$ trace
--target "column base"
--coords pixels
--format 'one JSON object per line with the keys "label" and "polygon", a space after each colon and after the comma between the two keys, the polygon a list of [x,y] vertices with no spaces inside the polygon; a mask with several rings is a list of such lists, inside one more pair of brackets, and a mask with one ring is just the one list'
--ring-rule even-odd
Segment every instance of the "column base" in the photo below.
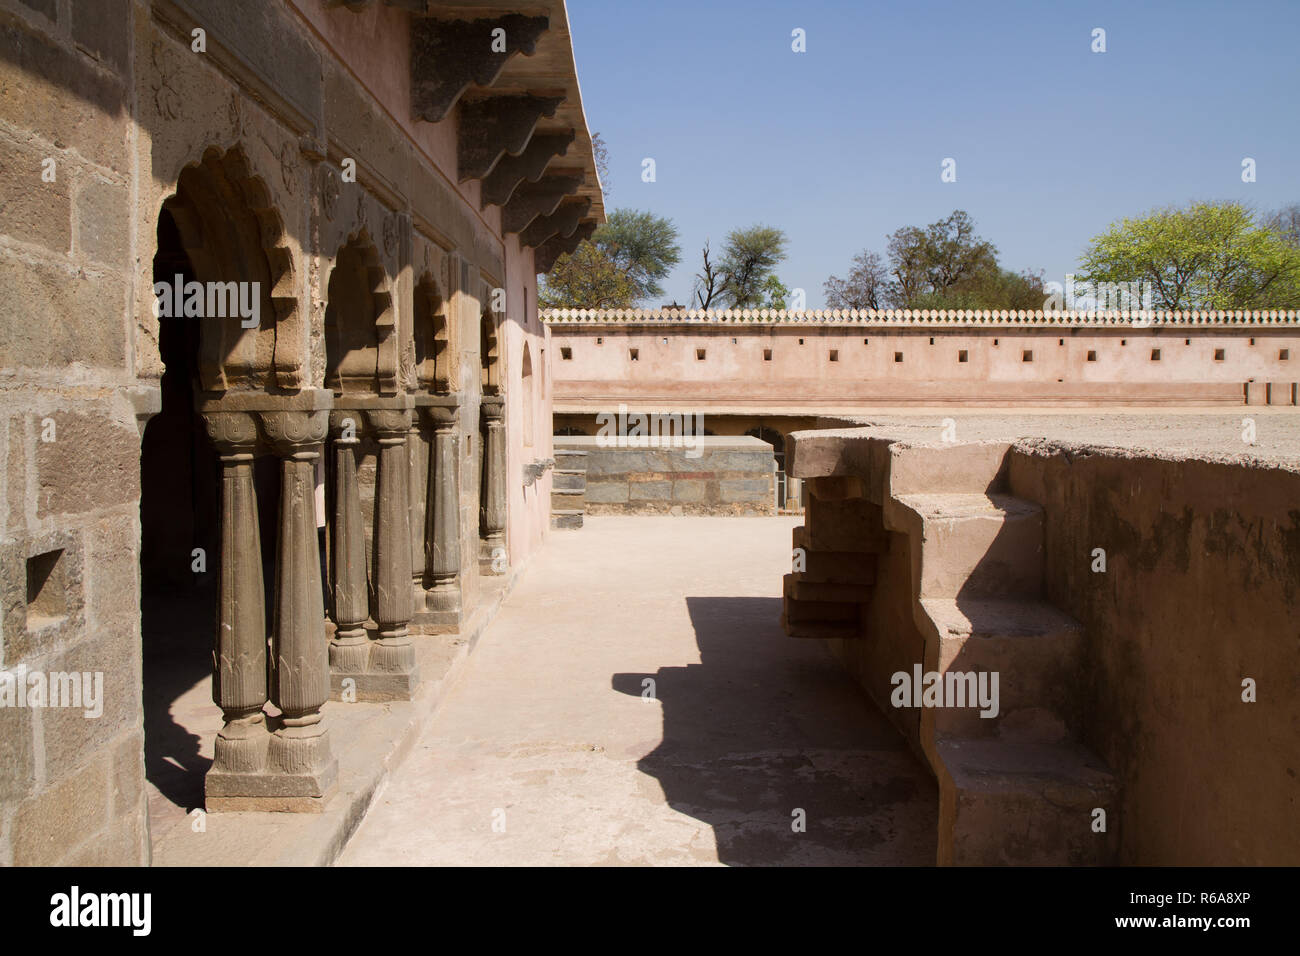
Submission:
{"label": "column base", "polygon": [[260,733],[243,735],[239,749],[239,769],[228,769],[221,754],[205,776],[205,809],[209,812],[260,811],[265,812],[321,812],[337,788],[338,764],[330,749],[328,731],[316,724],[306,727],[281,727],[273,734],[263,725]]}
{"label": "column base", "polygon": [[[396,646],[373,639],[362,649],[365,655],[360,667],[355,666],[356,658],[350,658],[348,667],[335,667],[332,658],[330,676],[330,700],[350,702],[412,700],[419,682],[418,667],[415,661],[414,647],[408,642]],[[345,698],[344,679],[352,681]]]}

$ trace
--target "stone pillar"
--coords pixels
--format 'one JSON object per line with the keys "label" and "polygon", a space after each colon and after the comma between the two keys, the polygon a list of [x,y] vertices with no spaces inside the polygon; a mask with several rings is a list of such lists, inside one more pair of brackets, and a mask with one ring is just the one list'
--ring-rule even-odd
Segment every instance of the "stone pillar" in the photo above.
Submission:
{"label": "stone pillar", "polygon": [[410,407],[401,409],[372,409],[367,411],[367,419],[379,445],[377,469],[373,539],[373,564],[375,600],[372,616],[379,628],[377,639],[371,653],[371,669],[380,673],[409,675],[415,672],[415,653],[407,628],[412,615],[410,506],[407,482],[409,465],[406,444],[411,418]]}
{"label": "stone pillar", "polygon": [[323,798],[337,779],[337,762],[331,753],[327,729],[322,720],[321,709],[329,694],[329,655],[325,635],[318,541],[315,516],[314,463],[327,432],[328,409],[271,411],[259,413],[267,440],[281,460],[281,479],[270,697],[282,713],[273,732],[268,754],[268,771],[278,776],[274,792],[277,796]]}
{"label": "stone pillar", "polygon": [[425,608],[427,492],[428,488],[427,474],[430,468],[430,451],[424,417],[417,412],[413,417],[412,424],[407,436],[407,447],[408,471],[407,485],[410,498],[410,536],[412,580],[413,617],[418,617]]}
{"label": "stone pillar", "polygon": [[364,625],[368,614],[367,570],[365,556],[365,530],[362,517],[356,467],[356,452],[360,443],[358,435],[361,417],[357,412],[337,410],[330,415],[330,428],[335,459],[331,530],[331,565],[333,617],[336,629],[329,651],[330,671],[334,674],[359,674],[365,671],[369,661],[369,639]]}
{"label": "stone pillar", "polygon": [[428,473],[428,529],[426,533],[427,602],[430,609],[459,617],[461,609],[460,569],[459,474],[459,444],[457,431],[459,408],[454,404],[427,407],[422,410],[433,423],[434,438]]}
{"label": "stone pillar", "polygon": [[505,550],[506,502],[506,462],[504,404],[502,396],[484,396],[482,404],[483,434],[483,468],[481,520],[482,549],[480,553],[484,573],[503,573],[498,567],[493,567],[493,556],[497,549]]}
{"label": "stone pillar", "polygon": [[238,776],[260,773],[266,758],[267,738],[263,708],[268,696],[265,614],[260,538],[252,463],[258,438],[255,418],[242,412],[204,414],[205,425],[221,460],[221,550],[218,569],[219,592],[213,664],[213,700],[222,710],[224,724],[215,741],[214,759],[204,786],[213,796],[237,787]]}

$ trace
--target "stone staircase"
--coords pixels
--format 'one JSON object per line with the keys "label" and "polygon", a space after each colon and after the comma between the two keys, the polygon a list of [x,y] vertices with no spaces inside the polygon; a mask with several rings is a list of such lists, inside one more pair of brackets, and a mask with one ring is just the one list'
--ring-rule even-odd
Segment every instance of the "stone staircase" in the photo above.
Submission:
{"label": "stone staircase", "polygon": [[[938,780],[940,800],[937,862],[944,865],[1105,865],[1115,860],[1118,782],[1108,768],[1077,740],[1082,722],[1083,633],[1080,625],[1044,598],[1044,514],[1041,506],[1008,493],[1005,464],[1008,446],[997,442],[934,446],[881,441],[849,459],[834,451],[817,461],[820,445],[806,447],[809,498],[805,525],[794,530],[793,542],[804,568],[785,576],[782,625],[789,636],[876,641],[867,626],[879,560],[910,567],[912,631],[904,624],[899,640],[914,642],[920,658],[912,675],[936,673],[955,690],[961,675],[985,676],[987,689],[997,674],[997,715],[982,717],[979,705],[920,707],[918,741]],[[1106,832],[1094,832],[1094,810],[1106,811]],[[908,553],[890,555],[891,545]]]}
{"label": "stone staircase", "polygon": [[880,509],[863,499],[857,478],[821,478],[810,482],[805,524],[793,529],[794,566],[802,568],[784,576],[781,625],[789,636],[816,638],[856,638],[861,635],[860,618],[862,606],[870,602],[874,592],[876,557],[889,546],[880,518]]}
{"label": "stone staircase", "polygon": [[[892,446],[884,515],[886,528],[906,534],[916,587],[914,620],[925,641],[924,672],[998,674],[998,713],[984,718],[977,707],[924,707],[921,712],[920,743],[937,774],[940,789],[939,864],[1103,865],[1113,861],[1116,847],[1117,780],[1101,760],[1080,744],[1075,736],[1081,724],[1082,634],[1080,624],[1048,603],[1043,596],[1044,514],[1040,505],[1009,495],[996,446]],[[1094,832],[1094,810],[1105,810],[1107,832]],[[948,457],[941,467],[934,460],[939,454]]]}
{"label": "stone staircase", "polygon": [[553,476],[551,499],[551,528],[576,529],[583,527],[587,467],[586,462],[587,452],[579,449],[566,449],[557,447],[554,452],[555,465]]}

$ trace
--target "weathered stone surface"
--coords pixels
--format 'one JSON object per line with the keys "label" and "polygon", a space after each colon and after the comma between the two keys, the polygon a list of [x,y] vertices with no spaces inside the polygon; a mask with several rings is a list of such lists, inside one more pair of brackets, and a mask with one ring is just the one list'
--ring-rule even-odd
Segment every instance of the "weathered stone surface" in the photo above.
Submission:
{"label": "weathered stone surface", "polygon": [[[69,193],[73,170],[61,155],[47,155],[0,135],[0,168],[6,171],[0,179],[0,228],[6,236],[18,241],[38,244],[63,256],[71,250],[71,202]],[[45,182],[42,161],[54,158],[55,182]],[[125,226],[125,208],[119,216]],[[119,256],[124,252],[125,246],[118,249]]]}
{"label": "weathered stone surface", "polygon": [[128,303],[126,285],[114,275],[95,277],[42,263],[20,262],[8,257],[0,257],[0,367],[60,367],[78,363],[93,367],[121,369],[125,366],[126,350],[124,320]]}
{"label": "weathered stone surface", "polygon": [[124,85],[119,78],[93,65],[91,60],[62,48],[44,36],[35,35],[9,14],[0,13],[0,112],[12,125],[30,130],[59,149],[72,148],[88,160],[121,172],[127,169],[127,137],[129,129]]}
{"label": "weathered stone surface", "polygon": [[126,187],[98,180],[92,180],[81,187],[76,198],[77,239],[80,252],[92,260],[123,269],[129,265],[126,256],[128,248],[128,196]]}
{"label": "weathered stone surface", "polygon": [[131,19],[131,0],[96,0],[90,3],[74,3],[71,9],[72,17],[71,24],[72,36],[76,44],[118,71],[124,71],[127,65],[130,39]]}
{"label": "weathered stone surface", "polygon": [[728,502],[757,501],[772,495],[772,485],[770,481],[759,479],[736,479],[732,480],[723,480],[719,482],[721,500]]}
{"label": "weathered stone surface", "polygon": [[701,480],[688,479],[673,481],[673,491],[672,496],[673,500],[681,502],[699,502],[704,500],[706,488],[706,483]]}
{"label": "weathered stone surface", "polygon": [[631,481],[628,486],[629,500],[641,500],[664,501],[671,500],[673,483],[669,481],[655,480],[657,481]]}
{"label": "weathered stone surface", "polygon": [[[35,712],[31,709],[5,706],[0,708],[0,739],[4,742],[0,749],[0,801],[13,801],[32,792],[35,786],[35,767],[32,716]],[[7,669],[12,670],[12,663]]]}
{"label": "weathered stone surface", "polygon": [[629,484],[625,481],[601,481],[588,484],[585,494],[586,501],[594,503],[621,503],[629,501]]}
{"label": "weathered stone surface", "polygon": [[[139,500],[139,437],[134,427],[127,427],[108,419],[75,414],[54,415],[56,440],[36,442],[37,492],[37,516],[42,517],[52,514],[71,514]],[[96,449],[93,462],[87,462],[85,455],[88,448]]]}
{"label": "weathered stone surface", "polygon": [[66,855],[69,846],[91,840],[107,825],[109,800],[107,758],[102,754],[81,770],[66,777],[21,804],[18,808],[13,827],[13,848],[14,864],[18,866],[45,866],[57,863]]}

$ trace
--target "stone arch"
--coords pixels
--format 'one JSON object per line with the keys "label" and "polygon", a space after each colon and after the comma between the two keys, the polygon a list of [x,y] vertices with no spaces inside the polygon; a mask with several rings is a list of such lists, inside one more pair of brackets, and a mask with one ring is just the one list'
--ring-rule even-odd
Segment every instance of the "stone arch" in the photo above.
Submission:
{"label": "stone arch", "polygon": [[450,327],[446,301],[437,282],[429,272],[424,272],[414,287],[413,302],[414,361],[418,388],[438,393],[449,393],[452,388],[451,363],[453,352],[451,348]]}
{"label": "stone arch", "polygon": [[257,294],[247,299],[257,307],[257,326],[244,327],[239,317],[205,315],[199,319],[198,379],[203,392],[222,392],[232,389],[298,389],[304,386],[299,340],[300,334],[293,256],[281,216],[264,181],[254,172],[241,146],[224,150],[209,146],[198,161],[182,168],[174,193],[163,201],[160,216],[165,212],[174,223],[181,244],[193,269],[194,279],[201,283],[256,283]]}
{"label": "stone arch", "polygon": [[326,350],[325,385],[337,394],[390,394],[397,391],[398,363],[391,286],[377,248],[363,227],[338,250],[328,283],[324,327]]}

